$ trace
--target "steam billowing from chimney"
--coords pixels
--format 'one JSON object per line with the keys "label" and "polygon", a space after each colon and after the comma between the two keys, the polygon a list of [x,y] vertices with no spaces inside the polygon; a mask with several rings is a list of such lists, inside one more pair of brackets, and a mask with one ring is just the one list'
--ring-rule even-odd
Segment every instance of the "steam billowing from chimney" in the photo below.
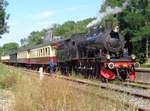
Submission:
{"label": "steam billowing from chimney", "polygon": [[100,22],[101,22],[103,18],[109,15],[113,15],[121,12],[128,6],[128,0],[126,0],[122,5],[122,7],[118,7],[112,8],[109,6],[107,7],[105,12],[103,12],[99,13],[96,19],[97,20],[94,20],[86,26],[88,27],[86,28],[89,28],[96,25]]}

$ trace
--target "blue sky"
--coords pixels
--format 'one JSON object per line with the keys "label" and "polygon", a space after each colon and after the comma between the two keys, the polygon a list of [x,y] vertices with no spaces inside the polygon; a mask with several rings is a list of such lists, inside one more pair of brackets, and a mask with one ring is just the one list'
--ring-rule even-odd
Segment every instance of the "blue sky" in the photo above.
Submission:
{"label": "blue sky", "polygon": [[76,21],[84,19],[90,17],[95,17],[97,14],[100,8],[100,7],[104,0],[7,0],[9,4],[7,8],[7,13],[11,14],[10,15],[8,22],[9,28],[10,26],[9,32],[8,34],[4,34],[2,39],[0,39],[0,46],[1,46],[6,43],[11,42],[15,42],[20,43],[20,39],[26,37],[33,31],[42,30],[43,28],[47,28],[51,26],[51,24],[58,23],[56,24],[61,24],[65,22],[65,21],[72,20]]}

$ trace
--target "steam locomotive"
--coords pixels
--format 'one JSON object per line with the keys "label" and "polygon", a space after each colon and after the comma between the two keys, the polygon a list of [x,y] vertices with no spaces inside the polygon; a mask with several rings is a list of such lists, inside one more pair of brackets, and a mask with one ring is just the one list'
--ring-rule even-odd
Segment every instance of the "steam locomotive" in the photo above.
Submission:
{"label": "steam locomotive", "polygon": [[135,79],[135,71],[134,66],[136,61],[135,60],[135,55],[134,55],[128,51],[130,49],[129,44],[125,46],[126,42],[124,38],[119,32],[119,28],[120,27],[116,26],[112,29],[112,23],[107,21],[105,27],[92,27],[89,29],[89,33],[87,33],[73,34],[70,38],[49,42],[51,43],[42,44],[37,46],[31,47],[33,48],[20,49],[16,52],[1,57],[1,61],[7,64],[23,66],[24,67],[29,67],[33,69],[37,69],[37,70],[42,66],[45,70],[49,70],[50,64],[54,67],[53,63],[54,64],[57,64],[57,68],[61,71],[62,74],[69,74],[73,72],[77,74],[82,74],[86,77],[92,76],[93,77],[99,77],[103,81],[113,80],[117,79],[124,80],[128,79],[132,81]]}
{"label": "steam locomotive", "polygon": [[131,53],[127,52],[130,47],[125,46],[126,42],[124,38],[119,32],[119,28],[120,27],[116,26],[112,29],[112,24],[111,26],[109,22],[105,25],[105,29],[104,27],[93,27],[90,29],[90,33],[86,34],[87,33],[74,34],[71,38],[67,39],[57,42],[52,43],[52,44],[56,49],[56,55],[58,67],[62,74],[68,74],[74,72],[77,74],[79,73],[82,74],[87,77],[91,76],[100,77],[102,81],[114,80],[117,79],[124,80],[128,79],[132,81],[135,79],[135,71],[134,67],[135,63],[135,55]]}

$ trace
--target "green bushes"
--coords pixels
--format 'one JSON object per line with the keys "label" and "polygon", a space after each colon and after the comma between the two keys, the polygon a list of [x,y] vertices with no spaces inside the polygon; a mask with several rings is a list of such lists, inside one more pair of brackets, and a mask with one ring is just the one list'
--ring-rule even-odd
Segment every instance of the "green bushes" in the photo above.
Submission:
{"label": "green bushes", "polygon": [[6,66],[2,64],[0,64],[0,87],[1,89],[5,89],[13,87],[13,84],[14,86],[17,81],[17,74]]}

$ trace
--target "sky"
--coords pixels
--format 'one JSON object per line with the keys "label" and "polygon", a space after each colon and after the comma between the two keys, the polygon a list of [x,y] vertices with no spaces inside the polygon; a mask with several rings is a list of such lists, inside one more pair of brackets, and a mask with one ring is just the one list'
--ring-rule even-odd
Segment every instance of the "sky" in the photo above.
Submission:
{"label": "sky", "polygon": [[39,31],[45,28],[47,28],[51,27],[51,25],[55,23],[57,24],[61,24],[65,22],[65,21],[72,20],[76,21],[91,17],[96,17],[101,5],[104,1],[105,0],[7,0],[9,4],[7,8],[6,12],[10,14],[10,17],[8,21],[9,31],[10,32],[3,35],[2,34],[2,39],[0,39],[0,46],[1,46],[6,43],[12,42],[16,42],[20,44],[20,39],[23,38],[27,38],[29,34],[33,31]]}

